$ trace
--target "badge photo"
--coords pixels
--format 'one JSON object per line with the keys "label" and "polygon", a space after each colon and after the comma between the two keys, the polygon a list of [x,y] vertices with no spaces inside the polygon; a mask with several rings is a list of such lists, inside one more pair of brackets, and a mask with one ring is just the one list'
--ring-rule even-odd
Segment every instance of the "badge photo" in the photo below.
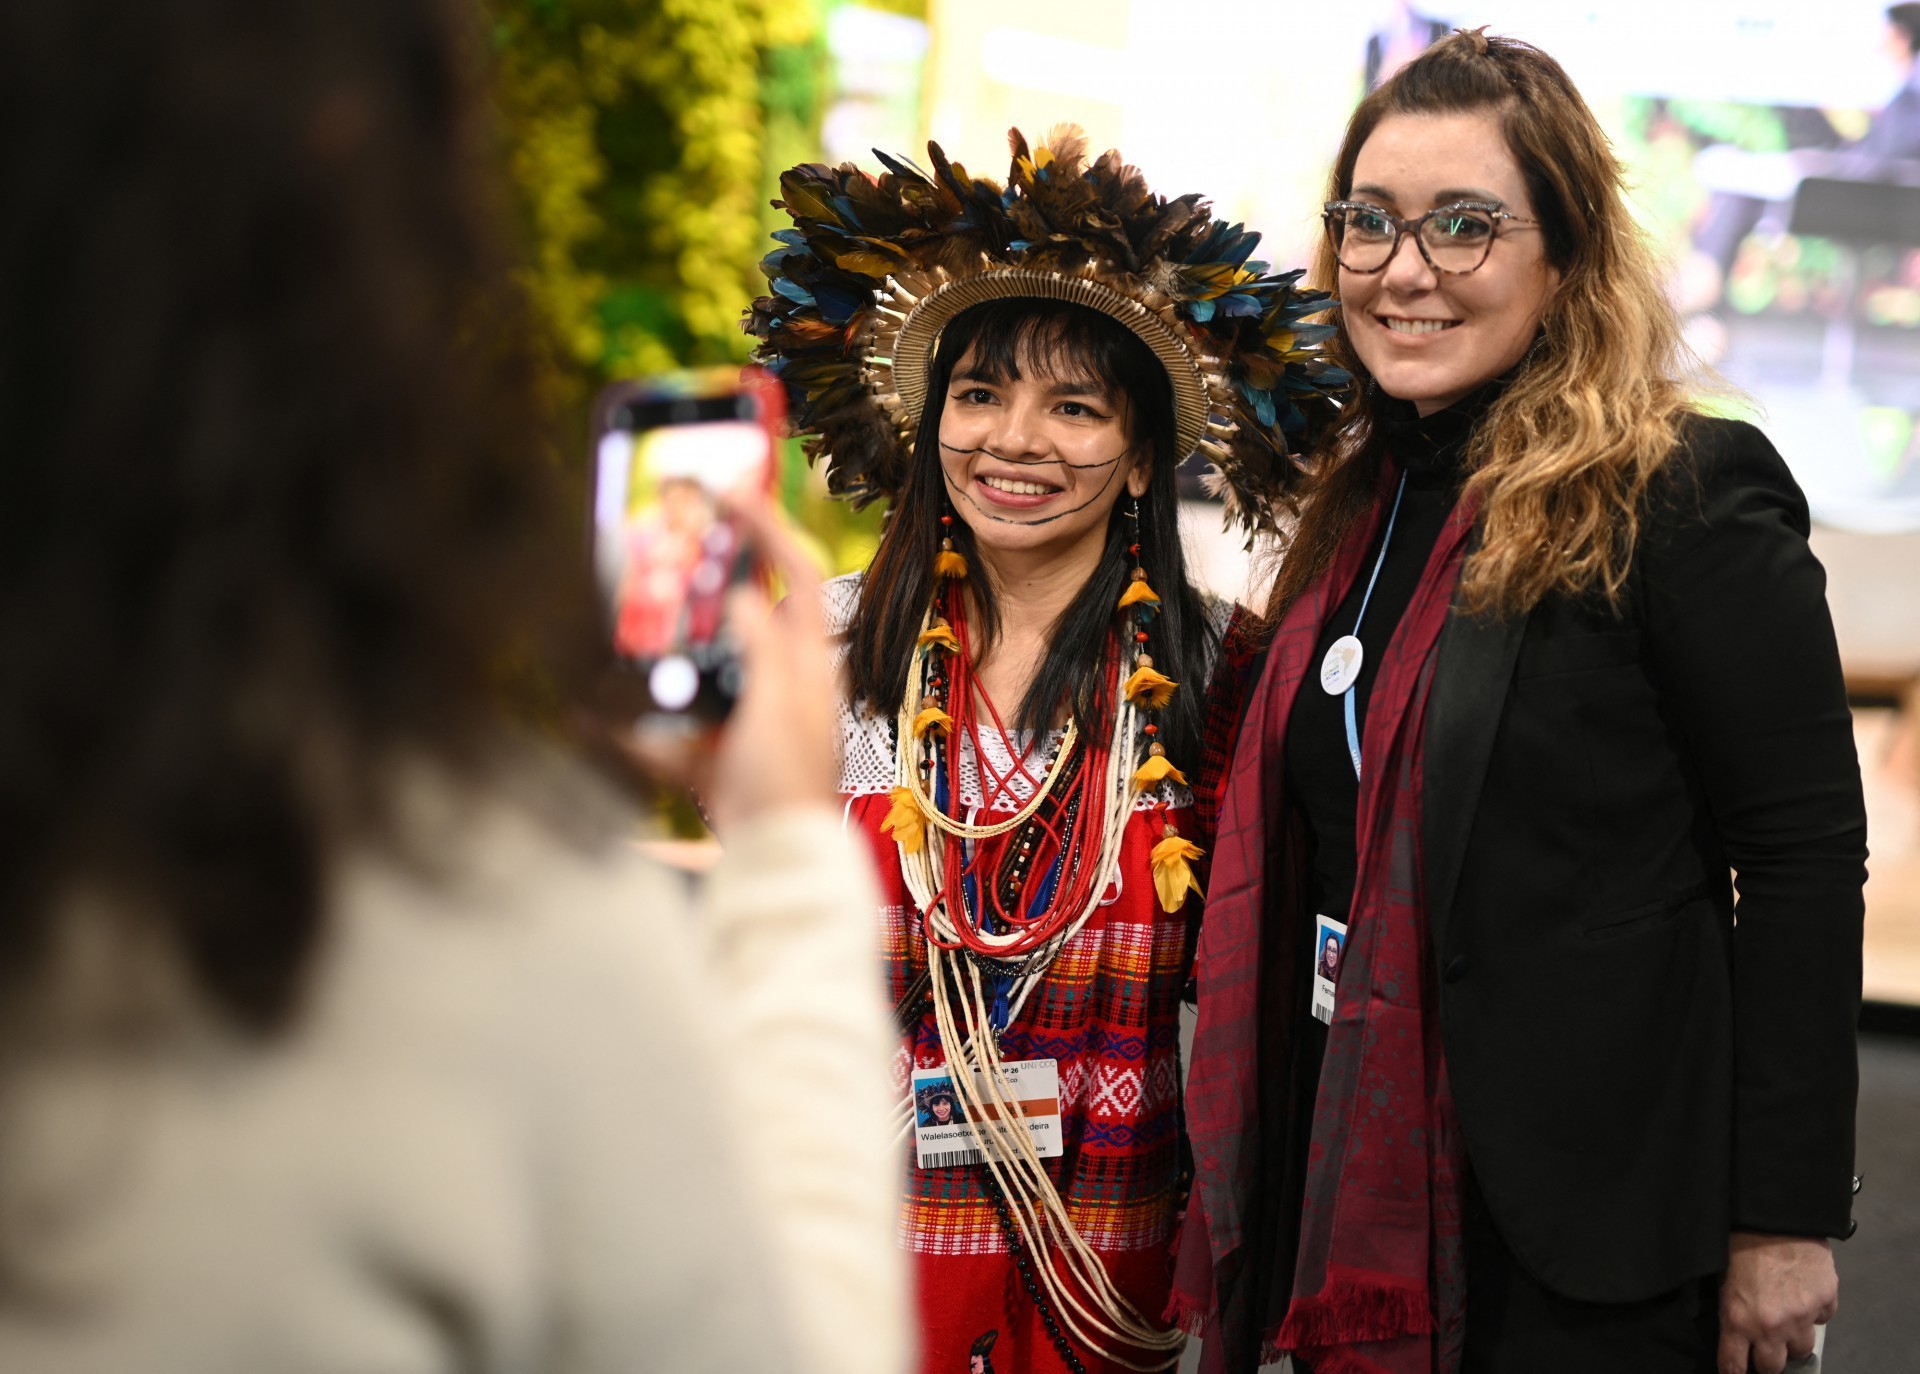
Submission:
{"label": "badge photo", "polygon": [[1321,915],[1315,922],[1314,976],[1311,1014],[1324,1024],[1332,1024],[1340,968],[1343,962],[1348,928],[1346,924]]}

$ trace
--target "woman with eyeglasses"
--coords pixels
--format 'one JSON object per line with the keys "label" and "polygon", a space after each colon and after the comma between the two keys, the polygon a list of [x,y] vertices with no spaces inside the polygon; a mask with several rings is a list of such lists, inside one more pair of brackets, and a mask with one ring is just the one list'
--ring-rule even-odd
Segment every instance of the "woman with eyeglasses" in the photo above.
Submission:
{"label": "woman with eyeglasses", "polygon": [[[1241,1371],[1282,1350],[1310,1372],[1777,1371],[1808,1352],[1838,1298],[1829,1240],[1849,1233],[1865,820],[1849,714],[1805,502],[1777,452],[1753,426],[1702,414],[1688,395],[1682,338],[1603,133],[1558,63],[1528,44],[1463,31],[1436,45],[1359,105],[1334,168],[1318,280],[1338,295],[1336,357],[1361,383],[1300,502],[1226,783],[1198,965],[1200,1013],[1188,1105],[1198,1176],[1181,1248],[1176,1300],[1206,1316],[1217,1367]],[[1329,933],[1343,942],[1337,970],[1316,956]]]}

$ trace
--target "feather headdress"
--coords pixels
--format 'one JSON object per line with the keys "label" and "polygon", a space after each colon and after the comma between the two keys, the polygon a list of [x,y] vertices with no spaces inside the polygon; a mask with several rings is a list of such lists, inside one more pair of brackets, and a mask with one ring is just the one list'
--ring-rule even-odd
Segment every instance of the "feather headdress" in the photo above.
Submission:
{"label": "feather headdress", "polygon": [[1180,458],[1198,450],[1211,464],[1230,519],[1252,534],[1273,527],[1274,500],[1289,486],[1317,431],[1332,420],[1349,377],[1319,354],[1333,327],[1306,321],[1332,304],[1326,293],[1299,289],[1300,270],[1275,275],[1251,257],[1260,235],[1215,219],[1198,194],[1162,199],[1112,150],[1088,166],[1085,134],[1062,125],[1037,150],[1011,130],[1012,161],[1006,186],[972,176],[930,142],[931,173],[875,150],[884,170],[877,178],[853,166],[800,165],[784,173],[778,202],[795,221],[761,265],[772,289],[750,309],[742,326],[761,341],[755,357],[783,380],[809,461],[826,465],[829,490],[860,505],[895,496],[904,482],[939,332],[960,311],[992,299],[1032,297],[1076,302],[1111,316],[1140,335],[1166,369],[1172,385]]}

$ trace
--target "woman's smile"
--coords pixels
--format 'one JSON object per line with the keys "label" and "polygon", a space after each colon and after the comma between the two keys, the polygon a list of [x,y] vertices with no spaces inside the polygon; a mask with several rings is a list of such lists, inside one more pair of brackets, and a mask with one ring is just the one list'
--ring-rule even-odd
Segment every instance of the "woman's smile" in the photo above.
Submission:
{"label": "woman's smile", "polygon": [[1048,499],[1061,493],[1063,486],[1030,477],[1016,477],[983,472],[976,474],[975,483],[987,501],[1017,509],[1030,510],[1045,504]]}
{"label": "woman's smile", "polygon": [[1373,318],[1391,333],[1405,340],[1425,339],[1459,325],[1459,320],[1443,319],[1417,319],[1380,313],[1376,313]]}

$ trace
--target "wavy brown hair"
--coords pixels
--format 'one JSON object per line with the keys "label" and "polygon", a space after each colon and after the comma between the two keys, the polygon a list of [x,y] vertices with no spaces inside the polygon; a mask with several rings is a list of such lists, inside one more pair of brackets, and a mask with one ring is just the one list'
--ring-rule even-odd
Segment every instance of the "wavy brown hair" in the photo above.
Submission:
{"label": "wavy brown hair", "polygon": [[[1461,602],[1470,611],[1522,615],[1548,595],[1596,596],[1616,604],[1625,582],[1648,489],[1675,449],[1678,421],[1690,409],[1682,376],[1693,365],[1651,249],[1625,203],[1622,168],[1600,126],[1558,62],[1525,42],[1460,31],[1434,45],[1361,102],[1351,118],[1329,181],[1329,200],[1348,199],[1359,152],[1383,118],[1485,111],[1496,117],[1526,183],[1559,284],[1544,310],[1540,338],[1473,435],[1467,454],[1467,498],[1479,501],[1482,538],[1462,573]],[[1378,392],[1336,313],[1335,360],[1360,379],[1340,432],[1299,497],[1300,518],[1267,609],[1272,623],[1328,565],[1346,533],[1371,502],[1382,460]],[[1338,267],[1330,240],[1322,240],[1313,268],[1314,284],[1338,292]]]}

